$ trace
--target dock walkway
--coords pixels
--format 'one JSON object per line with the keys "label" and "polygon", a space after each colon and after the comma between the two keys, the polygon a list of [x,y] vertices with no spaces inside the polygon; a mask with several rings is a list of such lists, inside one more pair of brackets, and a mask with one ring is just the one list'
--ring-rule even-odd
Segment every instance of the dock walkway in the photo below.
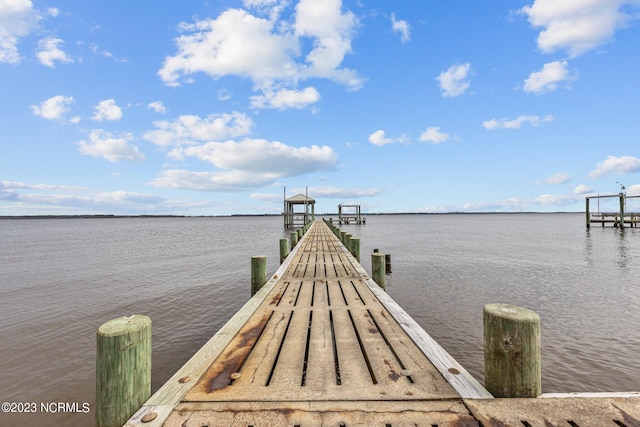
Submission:
{"label": "dock walkway", "polygon": [[[572,411],[569,399],[495,399],[452,358],[370,278],[357,261],[322,221],[316,221],[269,281],[233,318],[130,419],[126,426],[304,426],[315,425],[350,426],[385,426],[414,425],[427,426],[554,425],[635,426],[632,422],[640,417],[640,399],[596,399],[585,406],[601,408],[595,415],[601,424],[579,424],[590,415],[581,404],[579,411]],[[509,417],[517,418],[517,424],[504,423]],[[555,416],[564,424],[554,424]],[[544,420],[545,424],[536,424],[536,420]]]}

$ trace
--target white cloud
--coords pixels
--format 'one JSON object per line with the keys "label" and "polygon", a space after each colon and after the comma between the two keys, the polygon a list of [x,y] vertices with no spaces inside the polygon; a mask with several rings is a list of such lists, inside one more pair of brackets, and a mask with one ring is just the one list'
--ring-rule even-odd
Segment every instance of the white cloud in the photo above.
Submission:
{"label": "white cloud", "polygon": [[58,8],[52,7],[47,9],[47,14],[53,17],[57,17],[60,13],[60,11]]}
{"label": "white cloud", "polygon": [[[292,194],[298,193],[303,194],[308,191],[309,195],[315,199],[324,198],[329,198],[353,200],[360,199],[366,197],[373,197],[383,192],[383,189],[379,188],[344,188],[332,186],[314,186],[306,188],[296,189],[290,189]],[[251,198],[260,201],[270,203],[282,203],[283,199],[283,194],[281,193],[254,193],[250,195]]]}
{"label": "white cloud", "polygon": [[152,110],[157,113],[161,114],[165,114],[167,111],[166,107],[164,105],[161,101],[156,101],[148,104],[147,108]]}
{"label": "white cloud", "polygon": [[379,188],[343,188],[331,186],[318,186],[309,188],[309,194],[316,198],[324,197],[325,198],[354,199],[365,197],[373,197],[383,192],[383,189]]}
{"label": "white cloud", "polygon": [[295,147],[276,141],[271,142],[263,139],[251,139],[247,138],[239,142],[234,141],[218,142],[210,142],[203,145],[183,148],[179,149],[182,156],[195,157],[222,169],[235,170],[259,174],[266,174],[272,177],[289,177],[322,170],[329,170],[334,168],[337,162],[337,154],[328,146]]}
{"label": "white cloud", "polygon": [[524,91],[539,94],[549,92],[555,90],[561,82],[570,82],[576,80],[578,76],[577,72],[571,73],[568,70],[568,61],[555,61],[544,65],[540,71],[531,73],[529,77],[524,82]]}
{"label": "white cloud", "polygon": [[55,62],[70,63],[75,61],[67,55],[64,51],[58,47],[65,42],[62,39],[50,37],[39,40],[36,55],[40,63],[51,68],[55,68]]}
{"label": "white cloud", "polygon": [[194,145],[204,141],[219,140],[231,137],[248,135],[253,125],[251,118],[245,114],[237,112],[232,113],[216,114],[208,115],[205,119],[195,115],[185,115],[179,116],[174,122],[164,121],[157,121],[152,124],[158,129],[146,132],[143,136],[144,139],[160,146],[171,146]]}
{"label": "white cloud", "polygon": [[295,38],[290,35],[277,34],[271,22],[254,16],[245,11],[237,9],[228,9],[215,19],[204,19],[191,24],[182,23],[179,28],[184,34],[176,39],[178,53],[174,56],[166,57],[163,66],[158,73],[166,85],[177,86],[181,75],[188,75],[202,71],[215,79],[226,75],[233,75],[251,78],[255,83],[260,82],[291,77],[297,70],[296,64],[292,62],[291,56],[297,52],[298,48]]}
{"label": "white cloud", "polygon": [[34,114],[50,120],[58,120],[62,119],[65,113],[69,111],[69,106],[74,102],[74,98],[70,96],[65,96],[60,95],[49,98],[38,105],[30,106]]}
{"label": "white cloud", "polygon": [[263,193],[254,193],[250,195],[251,198],[257,200],[264,202],[268,202],[272,203],[274,202],[278,202],[282,203],[283,201],[283,194]]}
{"label": "white cloud", "polygon": [[91,131],[87,140],[82,140],[76,143],[79,147],[79,152],[84,155],[103,158],[114,163],[122,160],[139,161],[144,160],[145,156],[139,152],[138,148],[129,144],[133,139],[132,135],[128,133],[124,133],[119,136],[115,136],[112,134],[99,129]]}
{"label": "white cloud", "polygon": [[591,178],[596,178],[610,174],[616,174],[621,175],[636,172],[640,172],[640,158],[629,156],[609,156],[606,160],[597,164],[596,168],[587,175]]}
{"label": "white cloud", "polygon": [[226,89],[221,89],[217,91],[217,99],[221,101],[226,101],[232,98],[232,94]]}
{"label": "white cloud", "polygon": [[621,11],[622,7],[628,5],[638,5],[637,0],[575,0],[569,1],[547,0],[535,0],[531,6],[526,6],[521,9],[521,13],[525,14],[533,27],[542,29],[537,38],[538,47],[546,54],[560,50],[566,50],[573,58],[587,51],[610,41],[613,37],[615,31],[623,27],[634,17]]}
{"label": "white cloud", "polygon": [[354,71],[344,68],[339,68],[346,54],[351,52],[351,43],[358,20],[352,12],[342,13],[342,0],[325,0],[321,2],[314,0],[300,0],[296,7],[296,14],[294,26],[296,37],[308,37],[312,39],[313,48],[305,58],[307,62],[300,70],[300,78],[319,77],[331,79],[347,86],[352,89],[358,89],[363,82]]}
{"label": "white cloud", "polygon": [[97,121],[102,121],[106,120],[111,121],[119,121],[122,117],[123,113],[121,108],[117,106],[114,99],[108,99],[100,102],[94,109],[94,114],[90,119]]}
{"label": "white cloud", "polygon": [[571,179],[569,174],[565,172],[561,172],[549,176],[544,179],[543,181],[538,181],[534,183],[537,185],[543,184],[558,185],[563,184],[569,182]]}
{"label": "white cloud", "polygon": [[257,13],[264,15],[269,16],[270,21],[275,22],[279,17],[282,12],[286,7],[288,3],[288,0],[243,0],[243,5],[247,8],[251,8],[257,11]]}
{"label": "white cloud", "polygon": [[448,141],[451,139],[451,135],[441,132],[439,127],[429,127],[421,134],[419,140],[424,142],[428,142],[436,144]]}
{"label": "white cloud", "polygon": [[626,192],[627,196],[640,196],[640,184],[637,184],[627,187]]}
{"label": "white cloud", "polygon": [[396,141],[395,140],[391,138],[387,138],[385,135],[385,131],[383,130],[378,130],[370,134],[368,138],[369,142],[377,146],[382,146],[388,144],[395,143]]}
{"label": "white cloud", "polygon": [[162,197],[153,194],[124,191],[95,192],[85,187],[45,184],[30,184],[18,182],[0,181],[0,200],[10,201],[14,203],[6,203],[7,209],[22,209],[27,206],[34,211],[41,209],[49,213],[56,212],[72,214],[85,213],[155,213],[167,211],[175,212],[177,207],[199,207],[197,203],[187,203],[175,200],[169,201]]}
{"label": "white cloud", "polygon": [[0,181],[0,190],[17,189],[49,190],[75,191],[84,189],[84,187],[63,185],[57,185],[38,183],[40,184],[28,184],[20,182],[12,181]]}
{"label": "white cloud", "polygon": [[452,65],[448,70],[441,72],[439,76],[435,79],[438,81],[444,97],[454,97],[462,95],[470,86],[468,79],[470,72],[471,63],[466,63],[464,64]]}
{"label": "white cloud", "polygon": [[192,157],[211,164],[219,170],[209,171],[193,171],[178,169],[165,170],[150,185],[163,187],[193,189],[205,191],[237,191],[248,190],[273,184],[280,178],[301,175],[318,171],[335,169],[338,159],[336,154],[329,146],[293,147],[277,141],[246,138],[242,141],[210,142],[201,145],[176,148],[169,153],[169,157],[179,161],[187,157]]}
{"label": "white cloud", "polygon": [[587,194],[593,192],[593,189],[590,187],[584,184],[579,184],[574,190],[574,194],[578,195]]}
{"label": "white cloud", "polygon": [[122,191],[114,191],[112,192],[103,192],[95,194],[95,200],[100,203],[119,203],[151,204],[162,203],[165,199],[159,196],[141,193]]}
{"label": "white cloud", "polygon": [[[245,6],[251,6],[261,11],[270,10],[271,20],[257,17],[242,9],[228,9],[214,19],[207,18],[190,24],[182,23],[179,28],[183,34],[175,40],[178,52],[166,58],[158,74],[165,84],[178,87],[182,78],[197,73],[204,73],[215,79],[230,75],[251,79],[255,90],[268,100],[270,94],[286,89],[309,96],[309,88],[299,92],[296,88],[298,81],[310,78],[325,78],[342,84],[351,89],[358,89],[362,84],[362,80],[355,71],[340,67],[345,55],[351,51],[351,41],[357,21],[351,12],[342,12],[341,0],[328,0],[320,2],[313,0],[302,0],[296,5],[293,23],[288,20],[278,21],[281,8],[288,3],[281,1],[245,1]],[[292,103],[295,108],[300,104]]]}
{"label": "white cloud", "polygon": [[255,108],[269,108],[281,110],[292,108],[301,109],[319,101],[320,95],[318,91],[313,87],[308,87],[300,91],[285,89],[281,89],[275,92],[270,90],[265,90],[263,94],[251,97],[252,104],[251,106]]}
{"label": "white cloud", "polygon": [[401,41],[404,43],[410,41],[410,27],[408,23],[404,20],[396,20],[394,12],[391,15],[392,28],[394,32],[400,33],[401,37]]}
{"label": "white cloud", "polygon": [[89,44],[89,49],[95,54],[111,59],[117,62],[124,63],[130,62],[125,58],[120,58],[116,57],[113,53],[107,50],[101,49],[94,43],[93,42],[90,46]]}
{"label": "white cloud", "polygon": [[486,121],[482,124],[484,128],[489,130],[502,129],[519,129],[523,124],[528,123],[532,126],[539,126],[540,124],[549,122],[553,121],[553,116],[549,115],[542,117],[535,115],[521,115],[514,119],[508,119],[504,118],[499,120],[493,119]]}
{"label": "white cloud", "polygon": [[557,195],[551,194],[545,194],[531,198],[523,198],[515,197],[502,200],[486,202],[471,202],[464,205],[463,210],[469,212],[511,212],[534,211],[552,206],[567,206],[579,202],[584,201],[584,195],[573,193],[575,194],[561,194]]}
{"label": "white cloud", "polygon": [[153,186],[180,189],[186,189],[203,191],[222,192],[230,192],[255,189],[254,188],[266,186],[275,182],[276,177],[263,174],[255,174],[242,171],[227,171],[219,172],[203,171],[199,172],[175,169],[162,171],[159,177],[148,183]]}
{"label": "white cloud", "polygon": [[17,46],[20,38],[27,36],[33,30],[36,28],[38,22],[41,18],[39,12],[33,7],[33,3],[29,0],[4,0],[0,2],[0,62],[11,63],[19,63],[21,59]]}

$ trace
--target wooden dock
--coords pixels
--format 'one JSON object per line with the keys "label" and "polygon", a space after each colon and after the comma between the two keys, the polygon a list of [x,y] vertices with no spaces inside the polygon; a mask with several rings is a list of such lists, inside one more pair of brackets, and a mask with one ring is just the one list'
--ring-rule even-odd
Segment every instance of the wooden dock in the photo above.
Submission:
{"label": "wooden dock", "polygon": [[[624,228],[628,226],[631,228],[637,228],[640,218],[640,214],[631,212],[626,212],[627,208],[627,199],[632,199],[639,198],[640,196],[629,196],[622,191],[618,194],[614,195],[606,195],[588,196],[585,198],[586,206],[585,204],[586,224],[587,228],[590,228],[591,224],[599,224],[604,228],[606,224],[616,228]],[[600,200],[614,198],[619,199],[619,210],[616,212],[600,213]],[[598,202],[596,214],[591,211],[591,200],[594,199]],[[623,191],[626,188],[622,187]]]}
{"label": "wooden dock", "polygon": [[495,399],[374,282],[325,223],[316,221],[271,278],[228,323],[131,417],[125,426],[180,426],[184,427],[243,426],[443,426],[633,426],[640,427],[640,397],[616,397],[525,399]]}
{"label": "wooden dock", "polygon": [[615,227],[623,227],[636,228],[640,222],[640,214],[634,213],[629,214],[625,214],[621,219],[620,215],[616,213],[594,213],[596,214],[591,214],[587,221],[588,221],[588,225],[595,224],[600,224],[603,228],[605,225]]}

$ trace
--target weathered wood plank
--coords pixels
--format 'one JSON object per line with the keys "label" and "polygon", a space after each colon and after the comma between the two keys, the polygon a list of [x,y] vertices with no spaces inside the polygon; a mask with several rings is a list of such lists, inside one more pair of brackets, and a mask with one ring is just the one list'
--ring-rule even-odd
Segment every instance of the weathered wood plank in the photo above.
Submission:
{"label": "weathered wood plank", "polygon": [[543,399],[537,398],[484,399],[480,400],[470,399],[464,399],[465,403],[475,417],[486,426],[495,425],[518,426],[524,425],[537,426],[568,426],[595,427],[640,426],[640,398],[577,398]]}
{"label": "weathered wood plank", "polygon": [[326,395],[333,389],[340,386],[339,370],[336,371],[335,357],[333,349],[334,338],[330,323],[328,310],[317,309],[313,311],[313,317],[311,325],[311,332],[308,351],[309,357],[306,367],[306,375],[303,387],[307,387],[315,393],[319,395]]}
{"label": "weathered wood plank", "polygon": [[446,401],[412,402],[410,410],[404,402],[369,402],[365,401],[347,402],[307,402],[297,401],[284,403],[252,402],[237,403],[231,402],[207,403],[208,404],[188,403],[180,404],[167,420],[166,427],[203,427],[253,426],[257,427],[286,426],[362,426],[383,427],[387,426],[458,427],[475,427],[479,425],[469,413],[462,402],[458,400]]}

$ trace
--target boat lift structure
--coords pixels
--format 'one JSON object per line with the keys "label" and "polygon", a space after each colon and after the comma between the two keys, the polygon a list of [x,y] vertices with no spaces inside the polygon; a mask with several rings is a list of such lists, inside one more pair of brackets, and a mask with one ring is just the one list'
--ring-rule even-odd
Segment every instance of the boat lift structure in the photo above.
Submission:
{"label": "boat lift structure", "polygon": [[[630,198],[639,198],[640,196],[627,196],[622,190],[619,194],[607,195],[587,196],[585,212],[586,216],[586,225],[588,229],[592,223],[599,223],[603,227],[607,224],[617,227],[624,228],[626,223],[630,228],[636,228],[638,223],[640,220],[640,214],[636,213],[626,212],[626,200]],[[619,212],[600,213],[600,199],[607,199],[609,198],[619,198]],[[597,213],[592,213],[590,210],[590,203],[591,199],[596,199],[598,202]]]}

